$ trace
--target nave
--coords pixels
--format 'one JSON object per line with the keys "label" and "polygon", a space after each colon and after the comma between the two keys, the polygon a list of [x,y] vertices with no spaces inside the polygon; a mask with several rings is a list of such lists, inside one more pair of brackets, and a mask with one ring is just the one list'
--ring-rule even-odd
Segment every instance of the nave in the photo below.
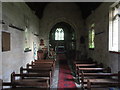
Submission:
{"label": "nave", "polygon": [[120,32],[119,28],[120,24],[120,19],[119,15],[120,9],[120,2],[0,2],[0,16],[3,16],[0,20],[0,81],[0,85],[3,89],[7,88],[14,89],[70,89],[99,90],[119,90],[120,82],[119,71],[120,73],[120,48],[119,37]]}
{"label": "nave", "polygon": [[[26,67],[27,67],[26,69],[22,67],[21,69],[20,67],[20,74],[15,74],[14,72],[14,76],[12,72],[11,76],[11,82],[3,82],[3,88],[2,90],[19,90],[23,89],[34,90],[56,90],[93,90],[119,90],[119,88],[117,89],[117,88],[120,84],[119,80],[120,76],[120,72],[118,73],[111,73],[110,68],[104,68],[102,64],[97,64],[97,62],[95,62],[90,58],[87,60],[82,61],[78,60],[74,60],[74,63],[73,60],[69,59],[68,58],[64,53],[60,53],[62,54],[57,54],[56,59],[57,60],[50,60],[46,59],[42,60],[34,60],[34,63],[32,60],[31,64],[27,64]],[[19,81],[12,78],[15,76],[19,75],[20,77]],[[4,86],[11,86],[11,88],[5,88]],[[27,72],[23,72],[23,70],[27,70]],[[118,77],[118,79],[116,78],[114,77]],[[45,65],[42,65],[43,64]],[[29,68],[30,67],[32,68]]]}

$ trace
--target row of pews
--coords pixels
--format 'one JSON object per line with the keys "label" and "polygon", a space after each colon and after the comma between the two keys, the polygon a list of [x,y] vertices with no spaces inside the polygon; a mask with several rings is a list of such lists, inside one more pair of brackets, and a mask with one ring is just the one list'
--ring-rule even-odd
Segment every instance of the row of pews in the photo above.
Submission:
{"label": "row of pews", "polygon": [[[11,81],[9,82],[4,82],[3,81],[2,86],[11,86],[12,88],[23,87],[28,87],[43,88],[49,90],[51,85],[54,71],[55,67],[55,60],[53,59],[46,59],[44,60],[35,60],[30,63],[32,64],[27,64],[26,67],[20,67],[20,73],[18,74],[14,72],[11,73]],[[3,88],[3,90],[7,90],[5,89]]]}
{"label": "row of pews", "polygon": [[92,88],[106,88],[113,87],[120,88],[120,71],[117,73],[111,73],[111,69],[109,67],[105,68],[104,68],[102,64],[97,64],[97,62],[94,62],[90,60],[91,61],[87,60],[89,61],[80,61],[76,60],[75,62],[74,60],[74,65],[76,78],[81,86],[82,86],[83,89],[92,90]]}

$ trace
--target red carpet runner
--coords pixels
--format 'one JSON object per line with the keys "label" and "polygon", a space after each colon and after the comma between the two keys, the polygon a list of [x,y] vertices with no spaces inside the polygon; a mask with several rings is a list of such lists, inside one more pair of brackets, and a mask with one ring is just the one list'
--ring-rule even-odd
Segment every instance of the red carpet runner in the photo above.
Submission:
{"label": "red carpet runner", "polygon": [[[65,56],[61,55],[59,55],[59,62],[60,64],[59,69],[60,67],[59,72],[59,77],[58,86],[58,90],[63,90],[70,89],[74,90],[72,89],[77,90],[73,77],[71,74],[71,72],[66,59]],[[62,57],[62,58],[61,59],[61,57]]]}

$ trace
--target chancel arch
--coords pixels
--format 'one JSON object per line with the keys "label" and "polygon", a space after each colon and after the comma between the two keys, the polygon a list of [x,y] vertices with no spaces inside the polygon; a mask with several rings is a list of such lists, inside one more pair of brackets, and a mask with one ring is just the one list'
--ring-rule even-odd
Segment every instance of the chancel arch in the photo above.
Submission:
{"label": "chancel arch", "polygon": [[49,41],[50,47],[54,48],[55,51],[58,47],[64,47],[66,53],[70,53],[71,51],[76,50],[76,42],[75,44],[76,41],[75,32],[73,28],[71,27],[72,26],[65,22],[60,22],[56,24],[52,27],[52,28],[49,34]]}

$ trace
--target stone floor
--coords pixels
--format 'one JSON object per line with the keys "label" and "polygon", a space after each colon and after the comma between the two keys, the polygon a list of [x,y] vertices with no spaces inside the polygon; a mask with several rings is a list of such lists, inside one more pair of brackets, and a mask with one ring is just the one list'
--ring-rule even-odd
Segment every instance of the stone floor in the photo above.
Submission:
{"label": "stone floor", "polygon": [[[58,84],[58,82],[59,78],[58,80],[59,74],[59,60],[57,58],[56,63],[55,70],[52,83],[51,88],[51,90],[57,90]],[[72,62],[68,61],[68,64],[71,70],[72,71],[73,71],[72,68],[71,63]],[[79,90],[81,90],[81,85],[80,85],[76,83],[75,83]],[[73,77],[74,79],[76,78],[74,77]],[[76,82],[77,82],[77,81],[76,80]]]}
{"label": "stone floor", "polygon": [[[54,75],[53,77],[53,81],[51,86],[51,90],[57,90],[58,84],[58,82],[59,78],[58,80],[59,74],[59,60],[56,60],[56,65]],[[73,72],[71,73],[73,73],[73,77],[76,81],[75,83],[77,88],[79,89],[77,90],[88,90],[86,89],[82,89],[80,84],[78,84],[76,79],[74,76],[74,73]],[[116,88],[111,89],[107,88],[92,88],[92,90],[120,90]],[[73,68],[71,62],[71,61],[68,61],[68,64],[71,70],[72,71],[74,71],[73,70]]]}
{"label": "stone floor", "polygon": [[58,84],[59,71],[59,62],[60,61],[56,60],[56,64],[54,74],[52,83],[51,88],[52,89],[56,90],[55,89],[57,90]]}

